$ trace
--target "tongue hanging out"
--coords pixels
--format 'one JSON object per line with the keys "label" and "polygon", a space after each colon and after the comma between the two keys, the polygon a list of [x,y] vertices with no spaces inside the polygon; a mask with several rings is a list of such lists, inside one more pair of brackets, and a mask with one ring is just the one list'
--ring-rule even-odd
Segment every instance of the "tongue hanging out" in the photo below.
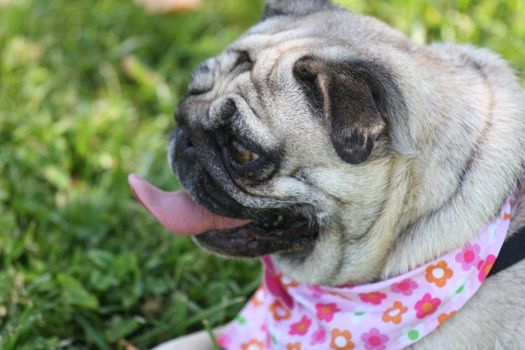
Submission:
{"label": "tongue hanging out", "polygon": [[128,181],[137,200],[157,218],[157,220],[169,230],[178,234],[195,235],[214,230],[218,230],[237,227],[248,224],[249,220],[239,220],[219,216],[210,212],[193,201],[185,191],[171,192],[165,192],[155,187],[139,176],[134,174],[128,176]]}

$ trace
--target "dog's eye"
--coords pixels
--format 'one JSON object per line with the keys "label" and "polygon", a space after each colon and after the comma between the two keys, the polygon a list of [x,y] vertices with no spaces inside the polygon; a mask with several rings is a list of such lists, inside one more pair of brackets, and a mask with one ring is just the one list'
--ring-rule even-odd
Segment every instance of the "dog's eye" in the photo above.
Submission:
{"label": "dog's eye", "polygon": [[222,137],[217,140],[218,144],[222,146],[222,155],[225,165],[231,176],[237,179],[243,179],[256,182],[265,180],[273,176],[279,162],[274,152],[269,152],[257,144],[251,142],[249,139],[244,142],[240,140],[231,134],[224,133]]}
{"label": "dog's eye", "polygon": [[259,159],[259,155],[249,150],[241,143],[237,140],[233,140],[230,145],[230,151],[232,159],[237,165],[245,165],[250,163]]}

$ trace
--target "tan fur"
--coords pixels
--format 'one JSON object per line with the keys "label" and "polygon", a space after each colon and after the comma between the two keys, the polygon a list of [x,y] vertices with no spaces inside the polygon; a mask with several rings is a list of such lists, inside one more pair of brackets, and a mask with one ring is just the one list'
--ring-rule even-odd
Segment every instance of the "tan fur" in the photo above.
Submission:
{"label": "tan fur", "polygon": [[[301,6],[298,0],[281,1],[284,10],[291,11],[297,6],[301,16],[281,16],[271,17],[255,26],[214,61],[216,82],[207,97],[219,105],[221,96],[237,98],[247,130],[261,145],[285,144],[286,162],[279,174],[260,187],[238,183],[250,197],[270,197],[285,203],[309,203],[318,209],[318,217],[328,223],[311,253],[300,263],[279,253],[273,257],[281,271],[299,282],[334,285],[371,282],[403,273],[464,244],[497,212],[506,196],[516,189],[525,165],[525,94],[509,66],[496,55],[486,50],[464,45],[440,44],[421,46],[412,43],[401,33],[374,19],[338,10],[316,11],[304,16],[311,4],[327,2],[312,0]],[[407,113],[394,120],[388,120],[389,132],[379,138],[370,159],[359,165],[346,164],[336,155],[325,127],[313,117],[291,73],[293,64],[305,54],[331,60],[350,60],[363,57],[382,64],[392,72],[405,101]],[[449,322],[414,345],[414,349],[525,349],[525,261],[488,279],[476,296]],[[231,77],[226,72],[236,50],[247,50],[255,63],[253,70]],[[158,349],[211,349],[204,332],[176,341]],[[513,231],[525,224],[525,196],[521,193],[511,222]],[[233,194],[236,200],[247,201],[245,197]],[[215,121],[211,118],[203,122],[212,125]]]}

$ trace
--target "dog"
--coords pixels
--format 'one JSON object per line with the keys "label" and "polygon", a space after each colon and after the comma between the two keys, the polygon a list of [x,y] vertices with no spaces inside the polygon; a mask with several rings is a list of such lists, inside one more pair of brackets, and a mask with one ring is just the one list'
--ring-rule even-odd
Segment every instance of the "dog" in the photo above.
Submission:
{"label": "dog", "polygon": [[[221,54],[204,62],[195,72],[186,97],[176,111],[177,127],[168,149],[170,163],[190,197],[183,200],[203,209],[200,222],[176,226],[172,229],[193,231],[196,244],[223,256],[241,258],[270,256],[278,271],[291,280],[307,285],[339,286],[372,283],[403,274],[466,244],[496,214],[509,194],[515,195],[508,238],[525,224],[525,211],[520,183],[525,165],[525,94],[511,68],[493,52],[472,46],[440,43],[424,46],[413,43],[402,33],[375,19],[351,13],[323,0],[268,0],[261,20]],[[525,349],[525,262],[519,262],[488,278],[474,296],[449,321],[409,347],[415,349]],[[213,345],[205,333],[196,333],[162,345],[158,349],[211,349]],[[173,208],[150,208],[161,221],[178,220],[165,217],[175,215]],[[197,220],[189,209],[186,221]]]}

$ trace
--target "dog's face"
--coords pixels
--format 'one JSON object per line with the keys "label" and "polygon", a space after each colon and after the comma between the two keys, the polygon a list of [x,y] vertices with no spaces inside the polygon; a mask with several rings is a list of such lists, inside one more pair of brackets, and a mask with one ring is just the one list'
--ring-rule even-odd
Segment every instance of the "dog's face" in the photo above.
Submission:
{"label": "dog's face", "polygon": [[[278,261],[297,271],[310,260],[325,260],[324,265],[338,265],[344,257],[342,247],[365,232],[382,207],[385,177],[391,152],[390,141],[386,133],[388,120],[403,108],[402,95],[391,73],[382,63],[351,43],[332,36],[335,31],[325,16],[333,16],[336,23],[343,23],[337,17],[350,15],[325,3],[312,1],[310,5],[290,2],[290,8],[279,9],[271,4],[267,5],[265,19],[219,56],[205,61],[195,72],[187,96],[176,112],[177,126],[170,148],[171,162],[183,185],[199,203],[213,212],[227,217],[252,219],[252,223],[238,228],[210,232],[196,237],[196,241],[205,248],[224,255],[236,257],[254,257],[275,253]],[[350,225],[356,237],[342,234]]]}
{"label": "dog's face", "polygon": [[[358,16],[334,7],[328,1],[316,0],[269,1],[262,21],[220,55],[205,62],[195,71],[187,96],[178,107],[176,114],[177,127],[169,147],[170,161],[185,188],[198,203],[220,216],[251,219],[251,223],[241,227],[205,233],[194,238],[202,247],[223,255],[237,257],[255,257],[272,254],[281,271],[302,282],[336,284],[365,281],[376,278],[394,241],[395,228],[410,223],[411,217],[398,218],[402,209],[384,214],[394,198],[417,218],[418,213],[431,209],[431,201],[418,197],[407,189],[408,178],[413,175],[423,187],[423,179],[403,165],[414,151],[422,152],[433,147],[436,140],[472,136],[466,131],[444,135],[443,120],[411,121],[418,112],[418,104],[407,101],[407,91],[413,100],[432,99],[407,84],[407,76],[418,76],[417,68],[407,58],[413,46],[403,35],[374,19]],[[452,192],[453,169],[450,173],[436,169],[433,192]],[[458,152],[458,163],[468,156],[468,149]],[[390,231],[376,230],[377,226],[390,227]],[[409,199],[414,208],[407,209]]]}

